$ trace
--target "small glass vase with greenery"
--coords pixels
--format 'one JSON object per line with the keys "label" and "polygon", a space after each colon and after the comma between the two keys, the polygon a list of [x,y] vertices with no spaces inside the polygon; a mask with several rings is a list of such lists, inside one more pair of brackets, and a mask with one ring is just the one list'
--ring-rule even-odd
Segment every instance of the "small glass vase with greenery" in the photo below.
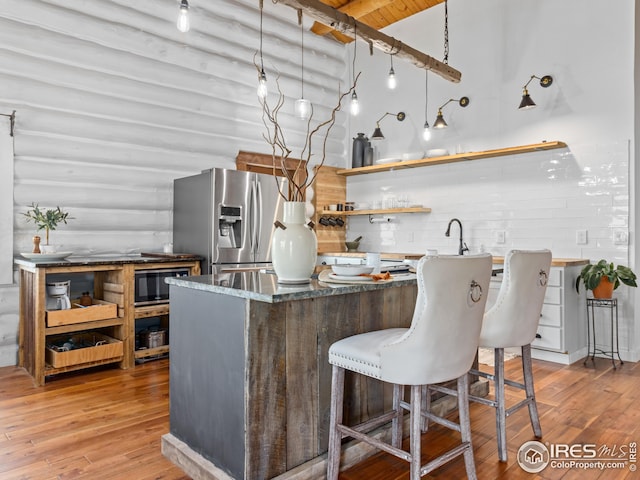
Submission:
{"label": "small glass vase with greenery", "polygon": [[35,224],[38,230],[45,230],[46,234],[46,241],[45,245],[49,245],[49,232],[56,229],[60,223],[67,224],[67,220],[73,218],[69,216],[69,212],[65,212],[58,206],[54,209],[41,209],[37,203],[32,203],[30,209],[23,214],[27,219]]}
{"label": "small glass vase with greenery", "polygon": [[581,281],[587,290],[592,290],[595,298],[611,298],[613,292],[622,283],[628,286],[637,287],[636,274],[628,267],[620,265],[614,267],[614,263],[602,259],[594,264],[590,264],[585,266],[576,280],[576,289],[578,292]]}

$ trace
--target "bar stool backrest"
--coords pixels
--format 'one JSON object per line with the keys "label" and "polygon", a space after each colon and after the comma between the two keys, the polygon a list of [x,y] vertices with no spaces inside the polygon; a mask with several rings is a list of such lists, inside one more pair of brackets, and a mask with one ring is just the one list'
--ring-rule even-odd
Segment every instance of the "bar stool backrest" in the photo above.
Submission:
{"label": "bar stool backrest", "polygon": [[504,263],[504,271],[502,284],[495,303],[485,314],[480,339],[480,346],[496,348],[519,347],[533,342],[537,331],[549,277],[552,254],[549,250],[512,250],[507,253]]}
{"label": "bar stool backrest", "polygon": [[381,379],[391,383],[407,385],[420,385],[438,383],[457,378],[470,369],[476,354],[491,274],[492,258],[490,254],[470,256],[426,256],[421,259],[417,267],[418,294],[411,326],[400,339],[383,347],[381,353]]}

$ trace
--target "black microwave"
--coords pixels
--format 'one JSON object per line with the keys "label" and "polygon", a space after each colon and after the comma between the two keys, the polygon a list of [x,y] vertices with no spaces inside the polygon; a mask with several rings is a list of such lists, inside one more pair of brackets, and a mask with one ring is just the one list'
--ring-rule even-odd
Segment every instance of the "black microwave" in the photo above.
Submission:
{"label": "black microwave", "polygon": [[164,269],[141,270],[135,271],[135,293],[134,306],[140,306],[167,303],[169,302],[169,285],[165,283],[165,278],[188,276],[191,270],[187,268],[168,268]]}

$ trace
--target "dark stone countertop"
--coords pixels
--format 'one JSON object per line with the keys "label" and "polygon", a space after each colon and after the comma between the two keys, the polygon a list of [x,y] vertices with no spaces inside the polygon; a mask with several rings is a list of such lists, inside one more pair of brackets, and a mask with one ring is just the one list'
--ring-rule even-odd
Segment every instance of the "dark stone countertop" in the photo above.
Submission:
{"label": "dark stone countertop", "polygon": [[33,259],[28,259],[21,256],[14,257],[14,263],[17,265],[32,268],[66,267],[73,266],[92,266],[103,265],[123,264],[166,263],[181,261],[187,261],[200,260],[199,256],[187,256],[183,254],[172,256],[163,255],[161,256],[147,256],[139,254],[105,254],[103,255],[94,255],[78,256],[72,255],[64,259],[45,260]]}
{"label": "dark stone countertop", "polygon": [[416,282],[416,274],[399,274],[394,276],[392,281],[382,282],[364,282],[349,284],[328,283],[314,278],[308,284],[296,285],[278,284],[276,274],[265,273],[258,271],[238,271],[199,276],[170,278],[166,279],[166,283],[177,286],[260,301],[267,303],[276,303],[321,297],[362,292],[412,284]]}

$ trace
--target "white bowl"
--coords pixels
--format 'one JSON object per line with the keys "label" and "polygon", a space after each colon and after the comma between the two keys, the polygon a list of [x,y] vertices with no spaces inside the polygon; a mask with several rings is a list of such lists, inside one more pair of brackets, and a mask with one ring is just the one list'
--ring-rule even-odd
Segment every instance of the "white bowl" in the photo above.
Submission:
{"label": "white bowl", "polygon": [[421,152],[414,152],[406,153],[402,154],[402,159],[406,161],[407,160],[415,160],[424,158],[424,152],[420,151]]}
{"label": "white bowl", "polygon": [[449,152],[445,149],[431,149],[427,151],[427,157],[431,158],[432,157],[446,156]]}
{"label": "white bowl", "polygon": [[373,266],[348,264],[344,264],[340,265],[332,265],[331,267],[334,274],[341,276],[355,276],[363,274],[368,274],[372,272],[374,268]]}

